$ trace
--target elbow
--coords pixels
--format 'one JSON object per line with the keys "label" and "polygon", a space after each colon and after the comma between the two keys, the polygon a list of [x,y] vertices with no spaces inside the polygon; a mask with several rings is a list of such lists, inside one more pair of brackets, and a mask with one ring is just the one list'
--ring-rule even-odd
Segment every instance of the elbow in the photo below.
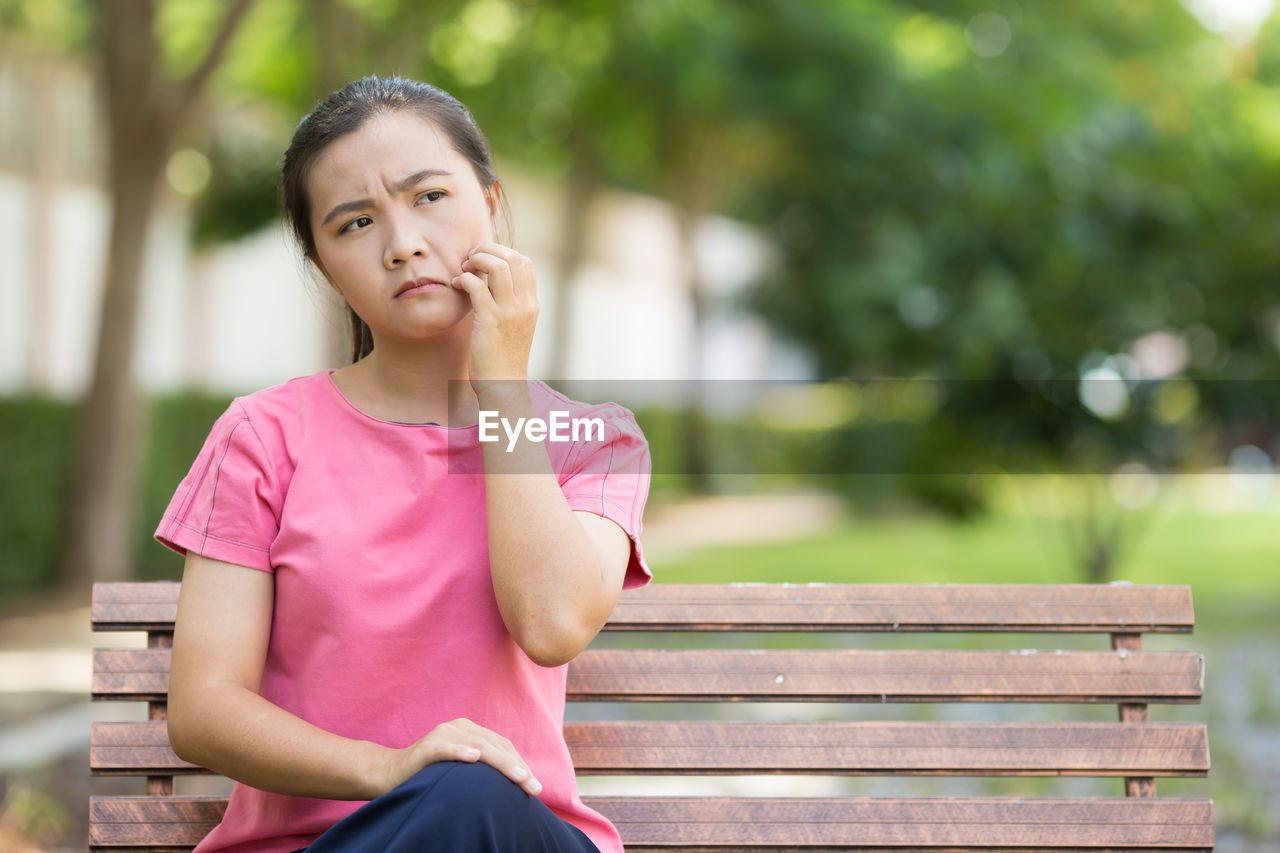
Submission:
{"label": "elbow", "polygon": [[171,690],[166,715],[166,726],[169,743],[172,750],[177,757],[184,761],[198,766],[207,767],[208,757],[204,749],[204,740],[200,726],[201,715],[195,710],[200,707],[199,702],[180,691]]}
{"label": "elbow", "polygon": [[511,633],[517,644],[532,661],[540,666],[552,668],[564,665],[577,656],[591,641],[598,630],[590,630],[583,625],[564,620],[560,621],[541,621],[523,626]]}
{"label": "elbow", "polygon": [[166,728],[170,747],[177,757],[186,762],[196,764],[202,764],[196,754],[198,749],[185,715],[181,710],[181,705],[173,702],[171,697],[170,703],[166,713]]}

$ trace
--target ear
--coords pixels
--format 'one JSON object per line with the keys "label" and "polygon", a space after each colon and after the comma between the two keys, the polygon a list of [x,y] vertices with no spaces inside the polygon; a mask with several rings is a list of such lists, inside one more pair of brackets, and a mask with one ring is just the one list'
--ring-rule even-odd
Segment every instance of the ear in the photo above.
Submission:
{"label": "ear", "polygon": [[502,190],[501,183],[496,180],[486,191],[486,199],[489,210],[494,233],[496,238],[498,228],[498,217],[501,207]]}

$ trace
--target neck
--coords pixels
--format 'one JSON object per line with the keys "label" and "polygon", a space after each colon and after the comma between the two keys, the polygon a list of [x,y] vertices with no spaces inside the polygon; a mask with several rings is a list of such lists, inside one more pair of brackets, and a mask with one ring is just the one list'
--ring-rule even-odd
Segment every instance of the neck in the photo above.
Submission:
{"label": "neck", "polygon": [[393,340],[375,340],[374,351],[359,362],[344,369],[348,376],[354,402],[376,416],[390,420],[413,423],[435,422],[455,426],[470,424],[477,421],[478,403],[469,381],[468,363],[471,323],[460,323],[444,335],[427,342],[418,341],[409,346]]}

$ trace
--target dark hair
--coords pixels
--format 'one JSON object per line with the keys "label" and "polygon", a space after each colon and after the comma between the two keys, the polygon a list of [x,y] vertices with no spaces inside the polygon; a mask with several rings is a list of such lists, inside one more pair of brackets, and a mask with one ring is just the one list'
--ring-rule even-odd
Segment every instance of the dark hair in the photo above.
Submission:
{"label": "dark hair", "polygon": [[[335,140],[358,129],[370,118],[400,110],[410,110],[431,121],[444,132],[455,150],[470,162],[481,186],[487,191],[498,181],[493,169],[491,148],[468,109],[449,93],[429,84],[405,78],[367,76],[333,92],[300,121],[284,156],[279,190],[284,216],[306,256],[314,261],[316,253],[315,240],[310,226],[311,202],[306,189],[308,173],[318,156]],[[347,305],[352,345],[352,363],[372,352],[373,342],[368,325]]]}

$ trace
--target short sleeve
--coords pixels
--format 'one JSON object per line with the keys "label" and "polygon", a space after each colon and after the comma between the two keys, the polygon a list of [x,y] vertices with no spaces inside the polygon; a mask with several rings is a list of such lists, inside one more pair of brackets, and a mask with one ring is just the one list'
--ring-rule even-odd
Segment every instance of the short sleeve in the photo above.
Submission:
{"label": "short sleeve", "polygon": [[648,443],[630,411],[616,404],[607,406],[602,439],[583,440],[575,448],[560,479],[561,488],[571,509],[595,513],[616,522],[631,538],[631,555],[623,585],[627,589],[643,586],[653,578],[645,560],[640,541],[643,510],[648,497],[651,475],[651,460]]}
{"label": "short sleeve", "polygon": [[271,572],[270,549],[279,531],[279,511],[282,499],[277,476],[266,449],[243,406],[237,400],[218,418],[189,472],[179,485],[154,535],[157,541],[180,554],[192,551],[210,558]]}

